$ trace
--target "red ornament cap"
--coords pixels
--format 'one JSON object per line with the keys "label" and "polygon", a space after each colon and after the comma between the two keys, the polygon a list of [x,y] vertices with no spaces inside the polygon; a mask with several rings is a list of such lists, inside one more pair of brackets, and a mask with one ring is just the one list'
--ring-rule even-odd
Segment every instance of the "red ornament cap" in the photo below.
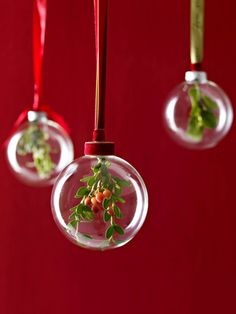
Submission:
{"label": "red ornament cap", "polygon": [[114,149],[115,145],[114,142],[98,141],[92,141],[90,142],[85,142],[84,151],[84,155],[92,155],[101,156],[114,155]]}

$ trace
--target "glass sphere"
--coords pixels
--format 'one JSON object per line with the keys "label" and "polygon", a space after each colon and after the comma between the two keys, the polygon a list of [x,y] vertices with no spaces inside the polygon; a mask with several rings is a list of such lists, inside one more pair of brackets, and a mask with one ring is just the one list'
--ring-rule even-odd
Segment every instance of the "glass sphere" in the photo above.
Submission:
{"label": "glass sphere", "polygon": [[186,72],[186,81],[177,86],[170,94],[165,107],[164,116],[167,127],[171,135],[175,141],[184,146],[191,148],[202,149],[214,147],[228,132],[232,124],[233,118],[233,112],[231,103],[228,97],[220,87],[214,83],[207,80],[205,72],[190,72]]}
{"label": "glass sphere", "polygon": [[72,141],[66,131],[56,122],[46,119],[44,115],[40,119],[33,121],[27,121],[21,124],[15,132],[11,136],[8,142],[6,152],[8,161],[10,168],[17,178],[26,184],[36,186],[45,186],[53,184],[58,175],[73,159],[74,154]]}
{"label": "glass sphere", "polygon": [[139,230],[143,224],[147,213],[148,203],[148,196],[146,187],[139,173],[126,161],[116,156],[84,156],[74,161],[66,167],[58,177],[53,188],[51,202],[54,219],[59,228],[66,237],[77,245],[90,249],[101,250],[110,249],[122,246],[131,240]]}

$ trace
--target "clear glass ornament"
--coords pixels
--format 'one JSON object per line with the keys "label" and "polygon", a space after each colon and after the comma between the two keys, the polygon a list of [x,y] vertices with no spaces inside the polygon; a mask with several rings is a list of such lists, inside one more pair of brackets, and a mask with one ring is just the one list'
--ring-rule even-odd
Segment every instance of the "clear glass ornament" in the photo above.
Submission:
{"label": "clear glass ornament", "polygon": [[59,228],[66,237],[73,242],[78,245],[89,249],[102,250],[114,248],[122,246],[131,240],[139,230],[143,224],[147,213],[148,203],[148,196],[146,187],[140,175],[131,165],[121,158],[112,156],[84,156],[74,161],[64,169],[57,179],[53,188],[51,201],[53,214],[55,221]]}
{"label": "clear glass ornament", "polygon": [[28,121],[21,124],[8,140],[6,152],[7,154],[7,159],[11,170],[21,181],[29,185],[42,186],[52,185],[58,175],[73,159],[74,153],[72,141],[66,131],[57,123],[47,118],[46,114],[42,112],[29,111],[28,116]]}
{"label": "clear glass ornament", "polygon": [[176,87],[170,94],[165,107],[164,118],[169,132],[175,141],[182,145],[190,148],[203,149],[214,147],[228,132],[232,124],[233,118],[233,112],[231,103],[228,97],[220,87],[214,83],[208,80],[205,72],[188,71],[185,76],[185,81]]}

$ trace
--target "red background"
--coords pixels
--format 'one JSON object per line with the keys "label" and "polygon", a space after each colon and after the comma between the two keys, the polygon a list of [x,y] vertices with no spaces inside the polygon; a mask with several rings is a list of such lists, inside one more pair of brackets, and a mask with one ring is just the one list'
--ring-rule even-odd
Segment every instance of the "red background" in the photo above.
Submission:
{"label": "red background", "polygon": [[[236,159],[235,124],[228,136],[217,148],[202,152],[190,151],[176,145],[165,132],[162,122],[163,103],[169,91],[184,79],[184,71],[188,68],[189,36],[189,1],[125,0],[111,0],[109,9],[107,109],[107,129],[110,139],[116,142],[117,154],[133,164],[143,176],[149,191],[150,203],[148,217],[140,233],[125,247],[104,253],[88,251],[77,247],[65,239],[54,224],[49,206],[50,188],[37,189],[24,186],[11,175],[1,153],[0,278],[0,314],[12,314],[77,313],[82,314],[99,313],[218,314],[236,312],[235,293],[236,272],[235,267],[236,218],[235,197]],[[50,0],[48,7],[48,22],[44,68],[44,85],[46,102],[63,115],[71,126],[77,156],[83,155],[83,142],[91,138],[93,123],[93,112],[95,77],[94,37],[92,1],[84,0]],[[5,139],[16,117],[33,100],[32,46],[32,0],[16,1],[0,1],[0,65],[1,143]],[[235,0],[220,2],[208,0],[207,5],[205,67],[210,77],[225,89],[231,98],[232,102],[236,104],[235,73],[236,37]]]}

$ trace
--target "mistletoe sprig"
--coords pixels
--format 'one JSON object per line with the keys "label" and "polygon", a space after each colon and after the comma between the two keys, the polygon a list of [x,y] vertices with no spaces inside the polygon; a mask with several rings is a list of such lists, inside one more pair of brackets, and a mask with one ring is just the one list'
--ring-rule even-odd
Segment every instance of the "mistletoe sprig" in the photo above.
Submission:
{"label": "mistletoe sprig", "polygon": [[25,156],[28,154],[32,154],[33,163],[32,166],[36,169],[38,174],[40,178],[45,178],[49,177],[52,171],[56,167],[52,160],[50,154],[52,151],[51,146],[47,142],[49,137],[48,133],[42,130],[36,123],[32,123],[24,132],[18,143],[17,148],[17,153],[21,156]]}
{"label": "mistletoe sprig", "polygon": [[[115,234],[123,235],[124,231],[117,221],[123,217],[120,209],[118,205],[120,203],[125,203],[125,200],[121,197],[123,188],[130,186],[129,182],[112,175],[109,171],[110,162],[103,158],[98,158],[98,162],[95,166],[91,168],[93,174],[80,180],[87,185],[79,188],[75,196],[75,198],[81,199],[80,203],[69,210],[73,212],[69,217],[69,225],[78,228],[80,222],[92,222],[97,214],[103,212],[103,219],[108,225],[105,234],[106,239],[112,241]],[[85,237],[92,238],[92,236],[87,234],[83,234]]]}
{"label": "mistletoe sprig", "polygon": [[187,134],[196,140],[201,141],[203,137],[204,131],[206,129],[216,129],[218,122],[218,117],[216,116],[214,111],[218,109],[218,106],[216,102],[207,96],[203,94],[198,85],[197,84],[189,89],[188,94],[190,98],[192,107],[188,123]]}

